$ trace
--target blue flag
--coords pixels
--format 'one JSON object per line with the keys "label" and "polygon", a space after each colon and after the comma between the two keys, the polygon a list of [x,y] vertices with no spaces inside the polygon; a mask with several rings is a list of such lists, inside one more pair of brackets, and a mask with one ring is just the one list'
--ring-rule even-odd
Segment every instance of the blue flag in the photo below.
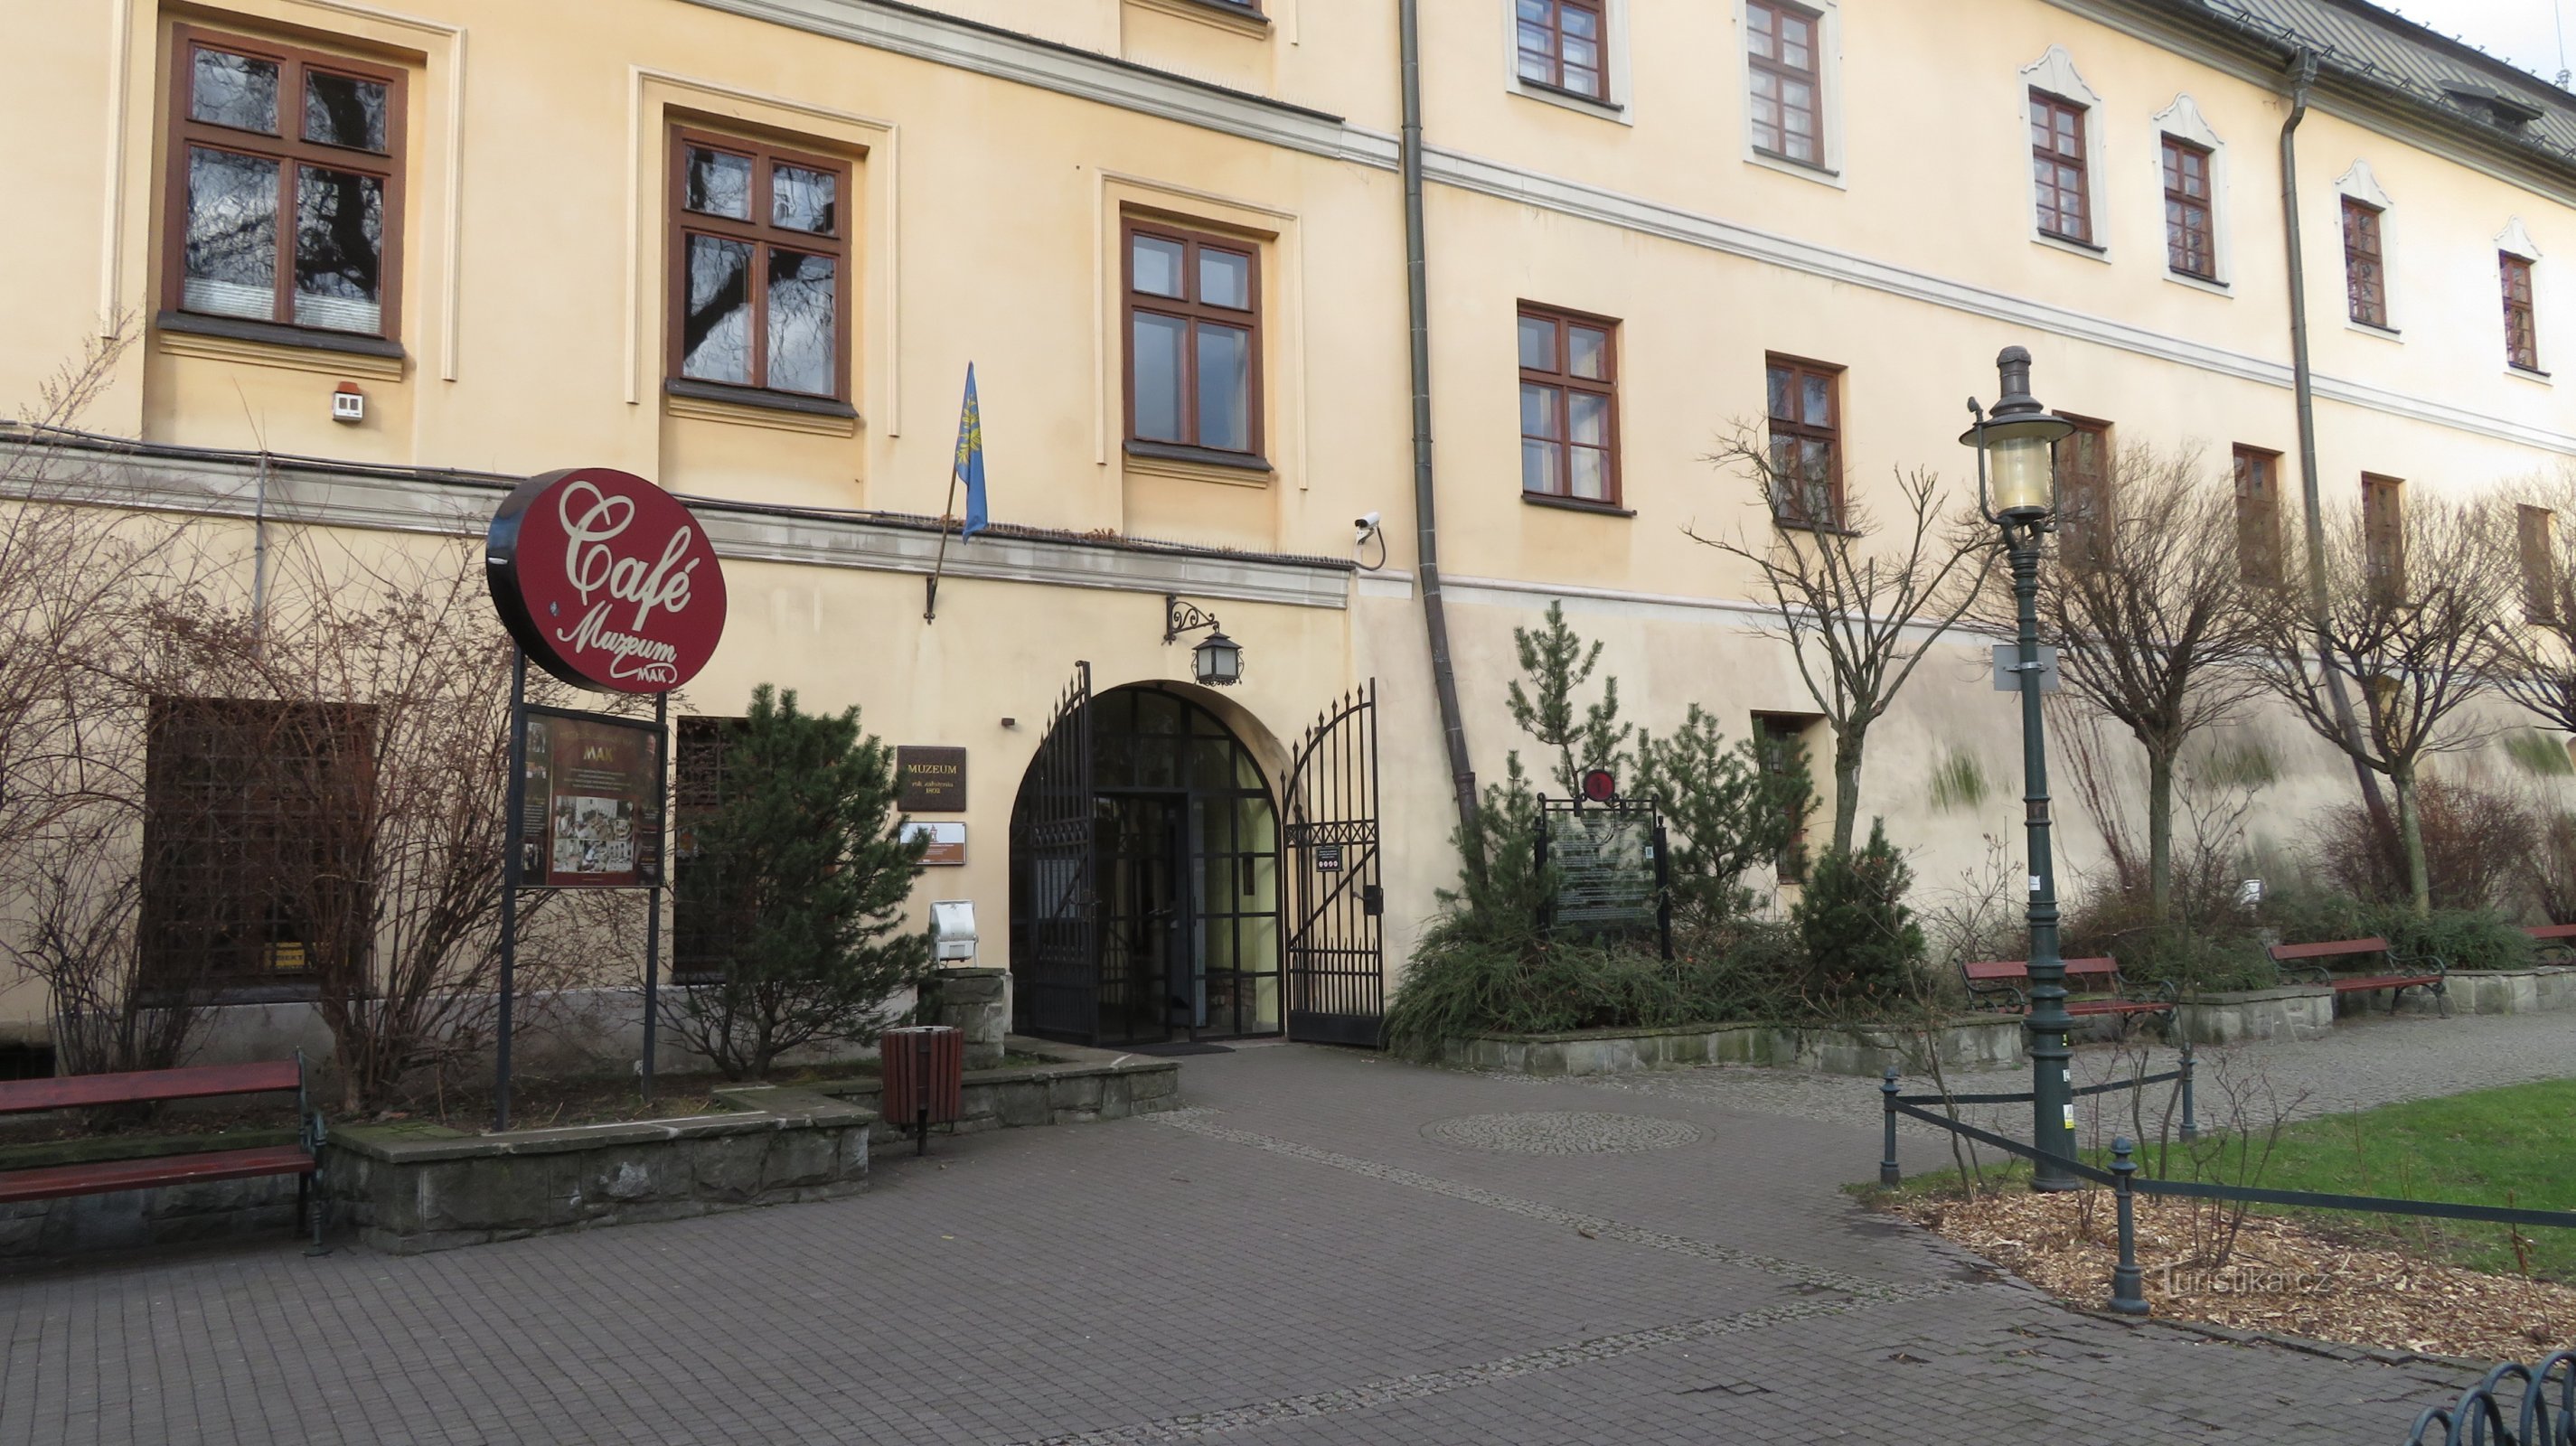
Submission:
{"label": "blue flag", "polygon": [[988,520],[982,431],[974,369],[971,361],[967,375],[954,463],[954,476],[964,482],[967,495],[965,518],[960,536],[969,539],[989,526]]}

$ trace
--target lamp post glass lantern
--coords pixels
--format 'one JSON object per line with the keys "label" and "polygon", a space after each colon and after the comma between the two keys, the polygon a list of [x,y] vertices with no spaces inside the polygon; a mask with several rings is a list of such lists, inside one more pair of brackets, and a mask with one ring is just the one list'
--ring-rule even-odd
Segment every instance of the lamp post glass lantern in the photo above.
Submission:
{"label": "lamp post glass lantern", "polygon": [[2051,1192],[2073,1189],[2080,1183],[2066,1166],[2074,1160],[2075,1127],[2068,1034],[2074,1022],[2066,1010],[2065,972],[2058,937],[2041,687],[2043,672],[2037,626],[2037,574],[2042,538],[2053,529],[2054,446],[2075,430],[2070,422],[2047,411],[2029,391],[2030,354],[2019,346],[2006,348],[1997,358],[2001,394],[1990,412],[1969,401],[1975,424],[1959,439],[1978,453],[1980,511],[1997,526],[2009,561],[2017,607],[2016,675],[2022,712],[2029,889],[2027,970],[2031,985],[2027,1021],[2033,1070],[2033,1148],[2040,1153],[2033,1177],[2034,1189]]}

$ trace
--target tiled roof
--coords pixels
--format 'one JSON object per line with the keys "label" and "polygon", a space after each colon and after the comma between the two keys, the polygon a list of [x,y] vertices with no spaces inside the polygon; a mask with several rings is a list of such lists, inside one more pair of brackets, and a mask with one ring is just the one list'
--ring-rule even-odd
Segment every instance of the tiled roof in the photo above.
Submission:
{"label": "tiled roof", "polygon": [[2510,64],[2362,0],[2162,0],[2175,11],[2201,11],[2220,24],[2291,50],[2303,46],[2315,52],[2321,73],[2403,97],[2462,126],[2576,173],[2576,95]]}

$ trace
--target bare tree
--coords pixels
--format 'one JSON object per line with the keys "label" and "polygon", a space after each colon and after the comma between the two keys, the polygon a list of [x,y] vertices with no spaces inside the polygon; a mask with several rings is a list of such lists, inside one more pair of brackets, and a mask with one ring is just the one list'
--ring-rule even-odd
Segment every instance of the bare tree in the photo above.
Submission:
{"label": "bare tree", "polygon": [[[2263,685],[2246,663],[2255,647],[2256,621],[2241,599],[2248,565],[2277,577],[2279,538],[2240,538],[2231,493],[2207,480],[2196,454],[2130,446],[2119,451],[2109,479],[2108,517],[2092,522],[2092,546],[2040,572],[2037,606],[2042,642],[2058,649],[2061,675],[2069,692],[2126,728],[2145,754],[2147,769],[2147,890],[2153,918],[2166,919],[2172,907],[2176,764],[2191,736],[2234,715]],[[1972,618],[1980,625],[2009,635],[2016,628],[2016,602],[2009,588],[1982,588]]]}
{"label": "bare tree", "polygon": [[[2430,883],[2416,792],[2424,759],[2482,741],[2463,715],[2493,684],[2495,641],[2510,603],[2510,578],[2489,510],[2431,498],[2369,523],[2354,509],[2330,520],[2320,564],[2327,585],[2321,613],[2285,590],[2252,590],[2249,600],[2259,646],[2268,664],[2259,676],[2316,734],[2392,784],[2399,840],[2413,907],[2420,916],[2430,910]],[[2355,682],[2362,707],[2355,732],[2347,733],[2334,705],[2332,687],[2336,674]]]}
{"label": "bare tree", "polygon": [[[264,771],[258,782],[299,824],[299,848],[278,851],[254,880],[301,932],[311,960],[319,1014],[332,1033],[344,1109],[380,1108],[416,1069],[448,1069],[487,1044],[498,1001],[499,917],[503,880],[511,648],[487,601],[479,546],[461,537],[420,550],[355,549],[308,529],[282,544],[266,612],[181,599],[168,620],[218,697],[249,704],[233,751]],[[522,900],[524,934],[542,939],[547,917],[583,903],[541,891]],[[563,973],[545,953],[522,946],[522,988]],[[564,703],[570,690],[532,671],[530,701]],[[593,952],[617,953],[612,936]]]}
{"label": "bare tree", "polygon": [[111,447],[74,429],[110,383],[132,335],[128,325],[96,338],[40,388],[33,404],[0,432],[0,902],[0,955],[46,986],[57,1061],[72,1073],[162,1068],[183,1062],[204,1020],[186,980],[145,978],[142,875],[147,863],[145,735],[150,698],[173,682],[150,617],[154,599],[192,591],[221,565],[204,549],[185,546],[187,520],[140,511],[120,485]]}
{"label": "bare tree", "polygon": [[1820,496],[1814,479],[1784,452],[1777,458],[1764,430],[1740,423],[1709,460],[1748,476],[1772,530],[1761,538],[1715,536],[1686,528],[1689,537],[1754,567],[1771,598],[1774,634],[1788,641],[1803,682],[1834,735],[1835,814],[1832,847],[1846,853],[1851,850],[1867,736],[1923,659],[1972,604],[1995,560],[1992,536],[1944,513],[1949,499],[1937,476],[1924,468],[1894,474],[1901,507],[1889,547],[1873,545],[1883,532],[1877,517],[1856,502],[1843,502],[1839,517],[1806,501]]}

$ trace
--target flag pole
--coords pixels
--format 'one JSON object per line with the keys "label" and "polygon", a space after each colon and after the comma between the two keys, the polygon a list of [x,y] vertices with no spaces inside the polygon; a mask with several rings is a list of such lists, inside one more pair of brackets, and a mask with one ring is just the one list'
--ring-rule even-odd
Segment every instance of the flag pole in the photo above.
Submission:
{"label": "flag pole", "polygon": [[938,521],[939,543],[933,572],[926,580],[925,612],[923,616],[926,623],[935,623],[936,599],[937,589],[944,566],[944,558],[948,533],[948,518],[954,507],[958,479],[956,469],[952,466],[951,485],[942,514]]}

